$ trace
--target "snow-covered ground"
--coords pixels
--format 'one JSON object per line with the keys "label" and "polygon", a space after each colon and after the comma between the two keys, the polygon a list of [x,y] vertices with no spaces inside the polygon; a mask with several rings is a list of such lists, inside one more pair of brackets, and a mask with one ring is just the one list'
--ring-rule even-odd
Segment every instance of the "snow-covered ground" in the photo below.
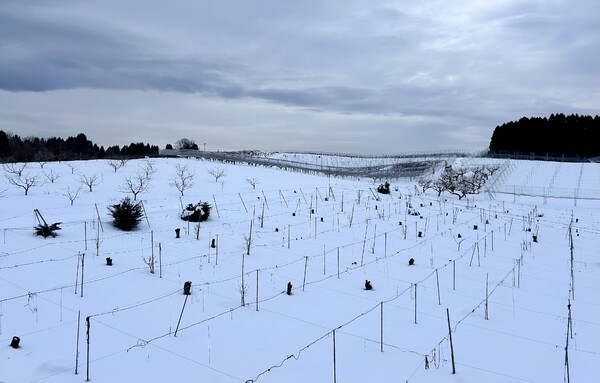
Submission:
{"label": "snow-covered ground", "polygon": [[[413,181],[391,180],[391,195],[378,195],[372,180],[337,179],[259,167],[199,160],[195,159],[149,159],[157,171],[151,177],[150,190],[139,195],[147,215],[135,232],[122,232],[112,226],[107,208],[128,195],[120,191],[126,177],[134,175],[149,160],[132,160],[116,172],[104,161],[28,164],[23,174],[38,175],[47,183],[30,189],[27,196],[0,176],[0,232],[0,382],[82,382],[88,377],[95,382],[459,382],[562,382],[566,375],[566,349],[571,382],[600,382],[600,199],[577,197],[584,191],[598,192],[600,181],[600,165],[518,161],[504,163],[502,176],[494,181],[495,194],[485,193],[460,201],[451,195],[420,194]],[[208,201],[213,207],[210,219],[198,228],[179,219],[182,204]],[[195,170],[194,186],[182,195],[170,183],[179,163]],[[34,237],[33,228],[37,223],[36,208],[48,223],[62,222],[57,238]],[[101,182],[90,192],[84,187],[72,203],[65,195],[78,189],[82,175],[98,175]],[[157,261],[154,275],[143,261],[154,254]],[[227,174],[216,182],[207,170],[224,169]],[[182,295],[183,283],[192,281],[192,295]],[[10,348],[12,336],[20,336],[20,349]],[[451,345],[454,351],[456,375],[452,374]],[[293,285],[292,295],[285,294],[288,281]],[[59,175],[52,184],[44,175]],[[251,233],[250,255],[245,244]],[[175,238],[175,228],[181,228],[181,238]],[[259,181],[255,190],[247,179]],[[368,279],[374,290],[363,289]],[[542,190],[542,194],[528,193],[524,190]],[[453,337],[449,341],[448,316]]]}

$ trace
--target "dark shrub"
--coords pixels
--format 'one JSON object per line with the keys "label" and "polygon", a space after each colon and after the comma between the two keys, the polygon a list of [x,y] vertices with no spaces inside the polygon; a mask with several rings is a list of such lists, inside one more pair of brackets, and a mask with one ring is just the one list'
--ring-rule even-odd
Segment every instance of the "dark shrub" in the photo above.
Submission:
{"label": "dark shrub", "polygon": [[382,184],[378,186],[377,191],[382,194],[390,194],[390,186],[389,182],[384,183],[386,184]]}
{"label": "dark shrub", "polygon": [[50,225],[44,224],[40,224],[34,227],[35,233],[35,234],[39,236],[43,236],[45,238],[49,236],[55,237],[57,234],[54,232],[62,229],[58,225],[62,223],[61,222],[57,222]]}
{"label": "dark shrub", "polygon": [[141,221],[143,214],[143,210],[141,204],[132,202],[129,197],[125,197],[120,203],[107,207],[113,219],[113,226],[125,231],[130,231],[136,228]]}

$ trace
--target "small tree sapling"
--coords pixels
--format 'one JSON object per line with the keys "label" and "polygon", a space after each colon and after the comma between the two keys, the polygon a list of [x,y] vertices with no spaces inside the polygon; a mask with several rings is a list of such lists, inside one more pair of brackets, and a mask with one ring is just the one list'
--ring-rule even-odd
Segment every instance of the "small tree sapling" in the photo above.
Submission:
{"label": "small tree sapling", "polygon": [[80,173],[78,179],[78,180],[81,184],[86,186],[89,190],[89,192],[93,192],[93,187],[99,185],[102,180],[101,176],[95,173],[89,176],[83,173]]}
{"label": "small tree sapling", "polygon": [[218,182],[220,178],[226,176],[226,172],[225,168],[219,167],[214,167],[207,170],[208,174],[209,174],[215,178],[215,182]]}
{"label": "small tree sapling", "polygon": [[191,188],[193,185],[193,181],[196,173],[190,170],[187,164],[186,165],[176,164],[176,176],[172,178],[170,185],[175,186],[182,196],[184,195],[184,191]]}
{"label": "small tree sapling", "polygon": [[119,191],[126,193],[132,193],[134,201],[138,200],[137,199],[137,195],[148,190],[150,186],[150,180],[144,172],[139,172],[132,176],[126,176],[124,179],[124,183],[119,187]]}
{"label": "small tree sapling", "polygon": [[81,185],[75,190],[71,189],[70,185],[67,185],[67,188],[62,195],[68,198],[70,202],[70,205],[73,206],[74,202],[77,198],[80,191],[81,191],[82,187]]}
{"label": "small tree sapling", "polygon": [[260,180],[256,178],[247,178],[244,180],[254,188],[252,189],[256,189],[256,187],[260,182]]}
{"label": "small tree sapling", "polygon": [[59,177],[59,174],[55,173],[51,168],[49,172],[43,172],[44,175],[49,182],[50,180],[50,183],[54,183]]}

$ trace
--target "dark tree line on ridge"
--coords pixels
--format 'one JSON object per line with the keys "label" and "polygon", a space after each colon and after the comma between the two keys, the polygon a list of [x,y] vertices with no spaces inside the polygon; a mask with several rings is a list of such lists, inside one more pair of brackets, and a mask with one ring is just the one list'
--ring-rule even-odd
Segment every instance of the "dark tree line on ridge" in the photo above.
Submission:
{"label": "dark tree line on ridge", "polygon": [[517,121],[508,122],[496,127],[491,138],[489,149],[493,153],[503,155],[512,155],[562,157],[573,157],[588,158],[600,156],[600,117],[580,116],[576,114],[567,116],[561,114],[552,114],[549,118],[534,117],[530,118],[524,117]]}
{"label": "dark tree line on ridge", "polygon": [[132,143],[121,148],[117,145],[106,148],[98,145],[87,139],[86,134],[80,133],[75,137],[68,137],[66,140],[62,138],[54,137],[46,139],[34,137],[21,138],[20,136],[0,130],[0,162],[21,162],[71,160],[81,160],[124,157],[129,158],[148,156],[156,156],[160,153],[158,146],[141,143]]}

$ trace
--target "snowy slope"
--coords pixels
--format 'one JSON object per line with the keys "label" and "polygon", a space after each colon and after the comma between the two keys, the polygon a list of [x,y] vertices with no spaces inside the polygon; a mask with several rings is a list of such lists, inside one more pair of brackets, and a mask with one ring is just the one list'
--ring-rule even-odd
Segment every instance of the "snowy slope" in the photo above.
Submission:
{"label": "snowy slope", "polygon": [[[147,160],[132,160],[116,172],[103,161],[27,164],[26,174],[58,173],[59,179],[31,189],[27,195],[0,177],[0,231],[0,382],[85,382],[89,357],[89,379],[95,382],[231,382],[252,380],[262,382],[400,382],[560,382],[566,374],[565,347],[568,341],[569,377],[575,382],[600,381],[600,253],[600,200],[593,198],[600,184],[600,167],[596,164],[562,164],[546,162],[512,161],[494,187],[495,194],[484,193],[459,202],[455,196],[418,193],[414,182],[393,179],[391,195],[377,195],[373,181],[330,178],[259,167],[186,159],[152,159],[156,172],[152,177],[149,191],[140,194],[147,216],[136,231],[125,233],[112,227],[107,207],[128,195],[120,190],[126,176],[133,176]],[[214,206],[210,219],[197,229],[178,218],[183,205],[201,200]],[[170,183],[178,163],[195,170],[194,186],[182,196]],[[48,223],[62,222],[58,237],[45,239],[33,235],[37,208]],[[102,176],[92,192],[82,188],[72,206],[65,194],[80,187],[79,174]],[[452,330],[456,375],[452,374],[448,313]],[[142,258],[157,257],[156,272],[152,275]],[[207,170],[223,168],[227,174],[216,182]],[[241,306],[242,260],[244,264],[245,306]],[[192,281],[192,295],[182,295],[183,282]],[[20,349],[9,347],[13,335],[21,338]],[[89,316],[89,355],[87,351],[86,320]],[[246,181],[249,177],[260,180],[255,189]],[[284,292],[289,281],[294,286],[291,297]],[[245,246],[252,225],[250,255]],[[364,291],[365,279],[371,281],[374,290]],[[524,188],[542,190],[541,194],[523,192]],[[106,266],[106,257],[112,257],[114,266]],[[576,197],[588,190],[592,198]],[[175,238],[175,228],[181,228],[181,238]]]}

